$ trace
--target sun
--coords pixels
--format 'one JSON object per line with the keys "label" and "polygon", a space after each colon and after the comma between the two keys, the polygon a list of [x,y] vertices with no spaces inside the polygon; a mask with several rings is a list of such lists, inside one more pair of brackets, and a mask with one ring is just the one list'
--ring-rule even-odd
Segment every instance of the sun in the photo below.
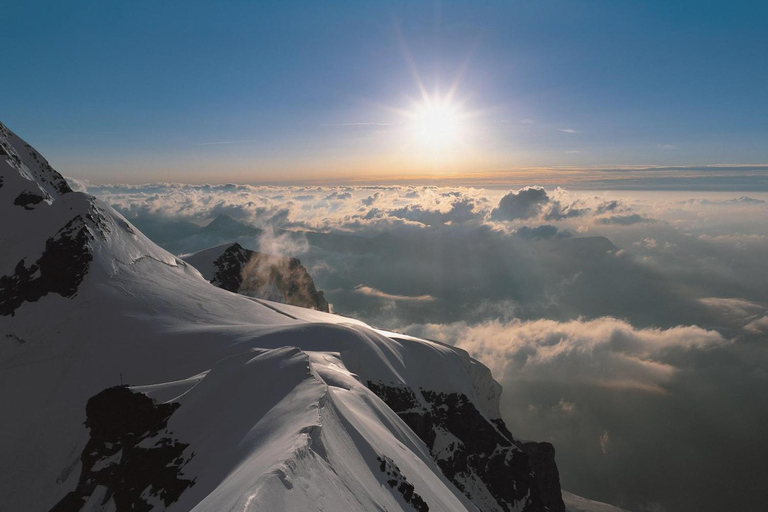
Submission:
{"label": "sun", "polygon": [[413,121],[413,135],[415,140],[422,145],[434,149],[441,149],[458,141],[461,131],[463,115],[458,106],[452,104],[448,101],[437,98],[427,98],[414,107],[411,114]]}

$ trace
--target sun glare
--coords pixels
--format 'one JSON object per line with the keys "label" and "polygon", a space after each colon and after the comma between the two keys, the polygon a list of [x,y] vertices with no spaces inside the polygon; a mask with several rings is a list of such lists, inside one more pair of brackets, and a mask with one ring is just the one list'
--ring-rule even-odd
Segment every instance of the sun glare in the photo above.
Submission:
{"label": "sun glare", "polygon": [[415,139],[420,143],[431,148],[440,149],[458,140],[462,116],[458,108],[446,102],[429,100],[414,108],[413,115],[414,123],[413,127]]}

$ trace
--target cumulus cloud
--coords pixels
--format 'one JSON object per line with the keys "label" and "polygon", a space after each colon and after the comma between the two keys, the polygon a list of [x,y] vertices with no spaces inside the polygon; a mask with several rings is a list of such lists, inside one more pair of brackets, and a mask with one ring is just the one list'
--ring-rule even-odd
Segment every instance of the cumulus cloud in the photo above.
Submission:
{"label": "cumulus cloud", "polygon": [[629,209],[624,203],[618,200],[604,200],[598,197],[576,196],[564,189],[558,188],[550,192],[541,186],[523,188],[517,191],[511,191],[500,199],[497,207],[490,212],[490,219],[494,221],[512,221],[536,218],[548,222],[574,219],[590,215],[598,215],[623,211]]}
{"label": "cumulus cloud", "polygon": [[694,326],[680,326],[667,329],[638,329],[617,318],[604,317],[593,320],[576,320],[569,322],[559,322],[548,320],[502,322],[497,320],[471,325],[461,322],[444,325],[416,325],[407,327],[406,332],[457,345],[467,350],[489,366],[496,375],[503,379],[508,372],[517,379],[568,382],[656,393],[666,393],[665,387],[675,376],[677,369],[673,364],[664,361],[665,356],[677,350],[692,350],[724,345],[729,343],[721,334]]}
{"label": "cumulus cloud", "polygon": [[365,198],[361,200],[361,204],[365,206],[371,206],[381,197],[381,193],[377,192],[376,193]]}
{"label": "cumulus cloud", "polygon": [[455,201],[450,204],[450,209],[444,211],[439,209],[426,209],[420,205],[411,205],[407,206],[387,212],[389,216],[408,220],[429,226],[448,224],[459,224],[471,221],[477,218],[478,214],[475,210],[475,201],[469,198],[464,198]]}
{"label": "cumulus cloud", "polygon": [[528,219],[539,215],[541,207],[549,202],[549,198],[546,190],[542,187],[527,187],[516,191],[511,191],[501,199],[497,207],[492,210],[491,215],[491,219],[501,221],[508,221],[520,219]]}
{"label": "cumulus cloud", "polygon": [[600,214],[608,212],[613,212],[622,210],[626,208],[621,201],[617,200],[609,200],[603,202],[596,207],[596,213]]}
{"label": "cumulus cloud", "polygon": [[547,320],[496,320],[477,323],[417,324],[407,327],[407,333],[458,345],[488,365],[504,388],[500,410],[511,430],[523,438],[547,439],[556,445],[561,481],[566,488],[637,511],[652,501],[667,510],[696,511],[704,510],[757,509],[763,494],[755,490],[754,479],[766,476],[762,454],[767,446],[761,434],[768,411],[763,402],[768,386],[768,374],[762,367],[768,363],[763,337],[748,341],[731,340],[716,331],[695,326],[681,326],[664,329],[635,327],[622,319],[604,318],[558,322]]}
{"label": "cumulus cloud", "polygon": [[349,192],[343,192],[335,191],[324,198],[327,200],[331,200],[342,201],[352,198],[352,194]]}

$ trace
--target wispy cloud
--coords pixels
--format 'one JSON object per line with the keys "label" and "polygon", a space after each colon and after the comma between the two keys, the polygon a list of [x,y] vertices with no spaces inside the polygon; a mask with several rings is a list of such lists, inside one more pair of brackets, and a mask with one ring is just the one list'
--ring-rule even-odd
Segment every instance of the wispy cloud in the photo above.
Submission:
{"label": "wispy cloud", "polygon": [[410,296],[391,294],[382,291],[368,286],[359,285],[353,290],[357,293],[380,298],[399,301],[432,301],[436,299],[433,296],[429,295]]}
{"label": "wispy cloud", "polygon": [[569,128],[558,128],[559,131],[571,134],[575,134],[579,133],[577,130]]}

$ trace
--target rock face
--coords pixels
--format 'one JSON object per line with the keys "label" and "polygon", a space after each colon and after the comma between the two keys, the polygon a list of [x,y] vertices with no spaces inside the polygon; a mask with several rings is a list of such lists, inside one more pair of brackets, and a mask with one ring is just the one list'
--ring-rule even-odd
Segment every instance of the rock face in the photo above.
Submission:
{"label": "rock face", "polygon": [[527,454],[534,473],[537,488],[544,504],[552,512],[565,512],[565,507],[562,496],[562,490],[560,485],[559,474],[555,460],[555,448],[551,443],[543,442],[526,442],[519,445]]}
{"label": "rock face", "polygon": [[414,492],[414,486],[408,482],[406,477],[402,474],[398,466],[388,456],[377,457],[380,471],[386,475],[388,485],[392,488],[396,488],[398,492],[402,495],[404,501],[412,506],[418,512],[429,512],[429,506],[418,493]]}
{"label": "rock face", "polygon": [[[25,302],[34,302],[50,293],[69,298],[75,295],[93,257],[89,242],[105,228],[101,213],[95,205],[81,195],[73,194],[63,177],[51,167],[43,157],[0,123],[0,213],[5,229],[0,242],[11,257],[17,256],[12,267],[0,269],[0,316],[14,315],[16,310]],[[32,240],[38,231],[49,234],[42,247],[14,254],[19,240]]]}
{"label": "rock face", "polygon": [[523,443],[513,438],[501,419],[488,420],[466,396],[454,393],[446,394],[422,389],[415,393],[412,389],[368,381],[367,386],[388,405],[420,438],[428,447],[432,456],[446,477],[483,511],[539,511],[564,512],[565,508],[560,493],[559,477],[554,460],[554,449],[550,443]]}
{"label": "rock face", "polygon": [[68,223],[45,243],[45,250],[35,262],[26,267],[24,259],[19,261],[11,275],[0,276],[0,315],[13,315],[16,309],[25,302],[33,302],[50,293],[57,293],[64,297],[71,297],[76,293],[80,283],[87,272],[92,256],[88,243],[92,236],[85,218],[78,216]]}
{"label": "rock face", "polygon": [[178,407],[178,403],[158,404],[142,393],[135,393],[122,385],[104,390],[90,399],[86,407],[86,426],[90,431],[90,438],[81,455],[81,472],[77,487],[52,508],[50,512],[75,512],[84,510],[89,501],[106,501],[114,500],[116,512],[146,511],[155,510],[157,503],[167,507],[176,500],[186,488],[194,485],[194,481],[182,478],[181,468],[194,456],[184,454],[188,445],[173,439],[166,427],[168,419]]}
{"label": "rock face", "polygon": [[208,280],[214,285],[232,292],[325,312],[329,312],[329,305],[325,299],[322,291],[317,291],[310,275],[298,259],[272,255],[246,249],[236,243],[231,245],[209,249],[184,257],[184,260],[199,269]]}

